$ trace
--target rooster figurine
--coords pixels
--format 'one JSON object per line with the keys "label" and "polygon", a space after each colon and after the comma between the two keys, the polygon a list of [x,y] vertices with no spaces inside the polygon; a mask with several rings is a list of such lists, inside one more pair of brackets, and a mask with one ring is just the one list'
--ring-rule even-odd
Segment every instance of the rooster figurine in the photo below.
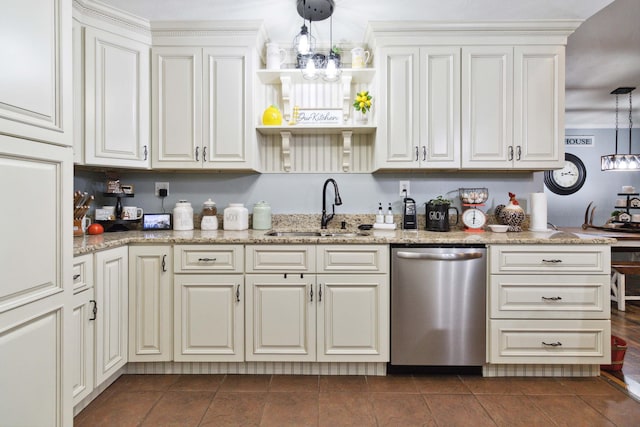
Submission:
{"label": "rooster figurine", "polygon": [[523,209],[519,204],[514,193],[509,192],[509,203],[506,205],[498,205],[495,209],[495,216],[501,223],[509,226],[508,231],[515,232],[523,231],[521,226],[525,218],[525,214]]}

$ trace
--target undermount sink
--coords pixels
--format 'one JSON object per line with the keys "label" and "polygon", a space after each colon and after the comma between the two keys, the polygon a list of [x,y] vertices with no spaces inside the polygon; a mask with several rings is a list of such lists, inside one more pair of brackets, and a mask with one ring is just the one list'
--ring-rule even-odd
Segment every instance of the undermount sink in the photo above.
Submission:
{"label": "undermount sink", "polygon": [[274,237],[353,237],[368,236],[368,233],[356,232],[324,231],[270,231],[264,234],[267,236]]}

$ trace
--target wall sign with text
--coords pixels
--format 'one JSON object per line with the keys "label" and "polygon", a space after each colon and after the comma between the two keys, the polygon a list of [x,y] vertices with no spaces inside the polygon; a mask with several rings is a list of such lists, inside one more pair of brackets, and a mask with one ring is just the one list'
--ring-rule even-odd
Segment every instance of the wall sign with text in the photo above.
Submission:
{"label": "wall sign with text", "polygon": [[298,110],[297,123],[303,125],[343,124],[343,120],[342,109],[311,109],[301,108]]}
{"label": "wall sign with text", "polygon": [[573,135],[571,136],[565,136],[565,146],[587,146],[592,147],[594,144],[594,135],[583,136]]}

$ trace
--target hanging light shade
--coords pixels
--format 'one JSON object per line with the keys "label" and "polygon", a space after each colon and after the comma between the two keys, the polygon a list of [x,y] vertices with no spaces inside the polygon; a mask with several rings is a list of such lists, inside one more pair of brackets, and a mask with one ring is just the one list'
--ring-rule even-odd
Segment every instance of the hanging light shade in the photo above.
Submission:
{"label": "hanging light shade", "polygon": [[[327,56],[315,52],[315,39],[311,33],[312,21],[320,21],[332,17],[335,5],[334,0],[297,0],[297,9],[298,13],[303,19],[303,25],[300,32],[295,37],[293,43],[293,47],[296,54],[296,68],[300,68],[305,79],[311,80],[316,79],[321,75],[325,81],[335,81],[339,79],[341,74],[339,56],[332,51],[332,20],[331,18],[330,37],[330,51]],[[306,23],[307,19],[309,23],[308,29]]]}
{"label": "hanging light shade", "polygon": [[[636,87],[620,87],[611,92],[616,96],[615,148],[615,154],[612,154],[601,156],[601,170],[606,171],[627,171],[640,170],[640,154],[631,154],[632,136],[632,92]],[[628,154],[618,154],[619,120],[618,122],[619,104],[619,96],[625,94],[629,94],[629,150]]]}

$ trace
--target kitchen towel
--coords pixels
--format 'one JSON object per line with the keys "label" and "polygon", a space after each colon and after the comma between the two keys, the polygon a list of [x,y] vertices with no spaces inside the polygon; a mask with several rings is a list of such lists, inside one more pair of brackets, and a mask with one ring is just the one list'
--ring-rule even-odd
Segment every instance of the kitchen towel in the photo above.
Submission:
{"label": "kitchen towel", "polygon": [[547,197],[545,193],[540,192],[538,193],[531,193],[530,196],[531,209],[530,212],[530,231],[547,231]]}

